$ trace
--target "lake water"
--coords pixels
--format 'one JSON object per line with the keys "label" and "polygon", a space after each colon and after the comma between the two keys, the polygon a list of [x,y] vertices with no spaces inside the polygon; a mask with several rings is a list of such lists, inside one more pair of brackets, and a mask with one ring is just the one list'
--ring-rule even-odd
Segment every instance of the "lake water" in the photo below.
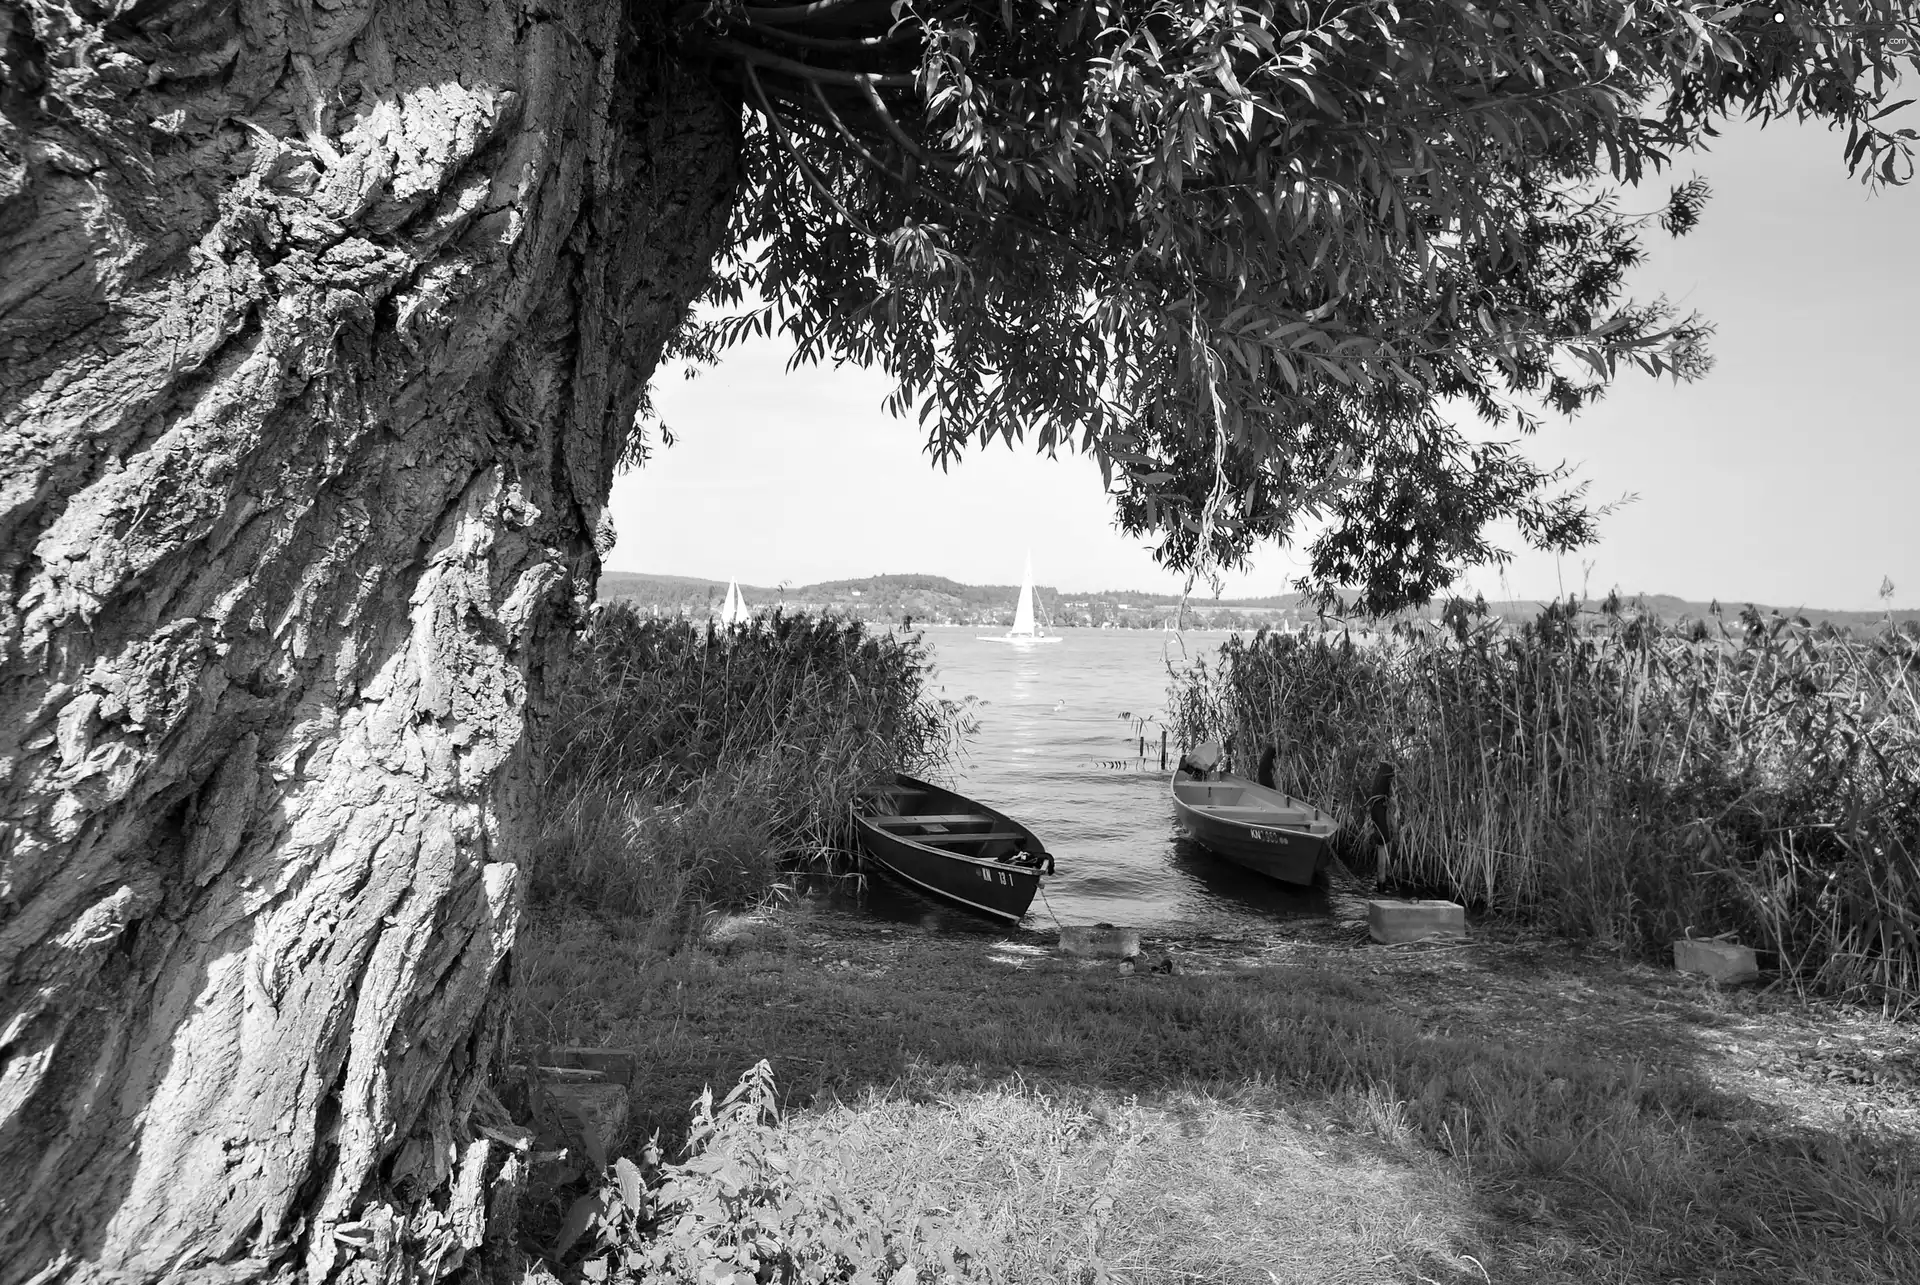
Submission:
{"label": "lake water", "polygon": [[[960,791],[1029,825],[1053,853],[1058,866],[1027,914],[1027,927],[1101,923],[1161,929],[1247,930],[1281,917],[1324,913],[1324,894],[1288,888],[1217,858],[1182,836],[1169,797],[1169,773],[1159,770],[1160,720],[1146,723],[1148,759],[1141,763],[1136,719],[1158,719],[1166,707],[1169,661],[1182,668],[1195,654],[1213,655],[1225,632],[1065,629],[1060,644],[1014,646],[982,640],[991,627],[949,627],[924,630],[935,660],[931,692],[949,699],[976,697],[979,728],[954,784]],[[883,878],[870,879],[861,904],[872,915],[960,930],[991,927],[964,911],[946,908]]]}

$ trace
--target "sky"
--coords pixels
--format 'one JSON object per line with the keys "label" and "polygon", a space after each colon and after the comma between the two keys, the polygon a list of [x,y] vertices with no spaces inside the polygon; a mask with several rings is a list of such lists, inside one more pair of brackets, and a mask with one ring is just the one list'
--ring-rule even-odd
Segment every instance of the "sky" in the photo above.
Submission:
{"label": "sky", "polygon": [[[1842,134],[1786,122],[1766,128],[1730,123],[1710,152],[1688,155],[1625,208],[1657,207],[1670,185],[1696,172],[1714,189],[1699,227],[1676,241],[1653,227],[1629,292],[1637,299],[1665,295],[1716,324],[1714,371],[1692,386],[1623,371],[1605,400],[1570,420],[1552,416],[1524,448],[1537,462],[1574,464],[1595,502],[1638,497],[1603,520],[1598,545],[1560,557],[1525,550],[1510,530],[1495,532],[1516,557],[1503,573],[1481,568],[1455,588],[1492,599],[1642,593],[1826,609],[1877,609],[1883,577],[1894,582],[1893,607],[1920,608],[1920,419],[1914,389],[1920,370],[1920,185],[1871,192],[1844,171]],[[1119,532],[1091,459],[999,447],[973,454],[944,474],[932,466],[916,424],[884,412],[884,374],[851,367],[785,369],[790,349],[779,340],[753,340],[690,379],[667,366],[655,378],[655,404],[677,441],[615,481],[610,507],[618,535],[607,569],[710,577],[766,586],[897,573],[937,574],[968,583],[1016,583],[1029,550],[1038,582],[1065,590],[1136,589],[1178,593],[1183,581],[1154,564],[1148,543]],[[1223,587],[1230,598],[1287,592],[1305,564],[1299,553],[1269,545]]]}

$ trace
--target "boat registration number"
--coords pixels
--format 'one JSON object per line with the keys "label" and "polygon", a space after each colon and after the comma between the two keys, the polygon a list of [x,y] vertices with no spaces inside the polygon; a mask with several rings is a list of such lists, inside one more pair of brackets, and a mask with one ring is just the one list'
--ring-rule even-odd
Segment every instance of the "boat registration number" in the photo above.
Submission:
{"label": "boat registration number", "polygon": [[1000,884],[1011,885],[1013,881],[1009,873],[1002,871],[996,871],[977,867],[979,876],[985,881],[992,883],[996,882]]}
{"label": "boat registration number", "polygon": [[1252,827],[1251,832],[1253,837],[1257,840],[1285,845],[1289,841],[1281,831],[1274,829]]}

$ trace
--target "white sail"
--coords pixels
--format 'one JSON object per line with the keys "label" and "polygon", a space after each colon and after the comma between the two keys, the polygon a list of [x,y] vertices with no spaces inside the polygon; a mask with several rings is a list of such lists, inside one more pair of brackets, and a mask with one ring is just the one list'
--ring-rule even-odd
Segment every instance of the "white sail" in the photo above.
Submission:
{"label": "white sail", "polygon": [[1033,598],[1033,575],[1030,551],[1027,556],[1023,579],[1013,624],[1011,630],[1011,635],[1032,637],[1036,634]]}
{"label": "white sail", "polygon": [[727,595],[719,617],[719,623],[724,626],[729,626],[749,619],[749,613],[735,582],[730,580]]}
{"label": "white sail", "polygon": [[1021,644],[1056,643],[1060,641],[1060,636],[1045,632],[1037,626],[1031,552],[1027,554],[1022,584],[1012,628],[1005,635],[983,636],[981,640]]}

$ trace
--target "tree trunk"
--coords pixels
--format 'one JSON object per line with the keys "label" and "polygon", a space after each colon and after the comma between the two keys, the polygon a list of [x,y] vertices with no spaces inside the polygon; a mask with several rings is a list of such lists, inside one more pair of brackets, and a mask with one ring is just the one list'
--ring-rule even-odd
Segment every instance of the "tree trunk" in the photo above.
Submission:
{"label": "tree trunk", "polygon": [[500,981],[516,925],[531,817],[530,722],[592,596],[596,525],[645,380],[708,273],[737,184],[738,106],[669,59],[654,0],[0,0],[0,576],[0,1014],[0,1285],[32,1279],[368,1278],[397,1251],[441,1275],[479,1243],[502,1151],[487,1135],[486,1072],[499,1040]]}

